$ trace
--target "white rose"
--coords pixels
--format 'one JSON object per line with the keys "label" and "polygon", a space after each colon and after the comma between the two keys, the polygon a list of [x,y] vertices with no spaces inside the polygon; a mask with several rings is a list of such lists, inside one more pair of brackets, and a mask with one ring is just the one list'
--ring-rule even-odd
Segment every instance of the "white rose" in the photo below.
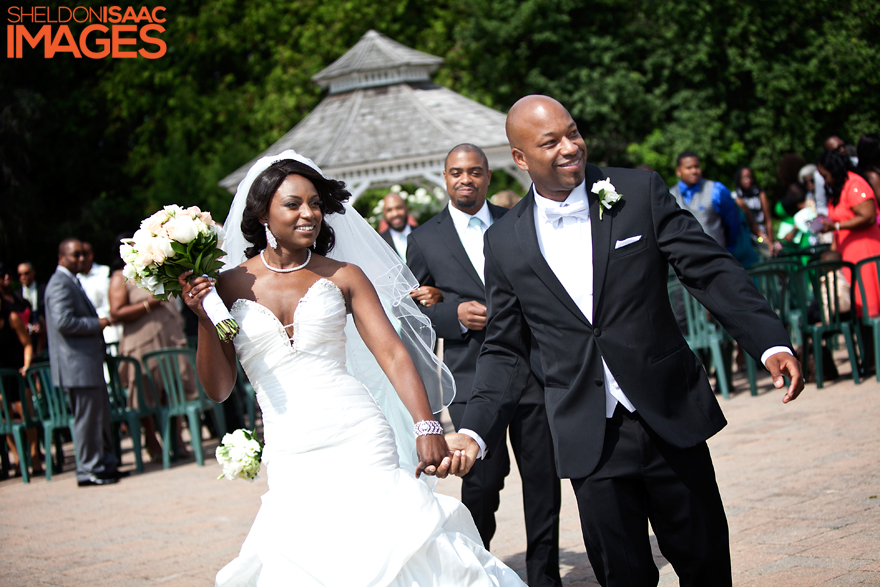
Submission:
{"label": "white rose", "polygon": [[160,287],[159,281],[157,277],[153,275],[142,275],[141,282],[141,286],[145,289],[154,293],[156,293],[157,288]]}
{"label": "white rose", "polygon": [[140,269],[141,270],[147,267],[153,263],[153,257],[151,253],[147,251],[143,251],[138,253],[137,257],[132,264],[134,265],[136,269]]}
{"label": "white rose", "polygon": [[196,224],[192,217],[186,214],[181,214],[173,218],[166,223],[164,227],[170,239],[183,244],[189,243],[197,237],[199,232]]}
{"label": "white rose", "polygon": [[136,231],[133,236],[131,240],[134,248],[138,251],[142,251],[146,248],[148,243],[154,238],[148,229],[141,228]]}
{"label": "white rose", "polygon": [[610,209],[612,205],[618,201],[622,197],[615,191],[606,191],[604,197],[600,201],[605,208]]}
{"label": "white rose", "polygon": [[247,452],[244,446],[235,445],[230,448],[229,452],[229,456],[231,460],[236,461],[243,461],[247,456]]}
{"label": "white rose", "polygon": [[255,458],[260,449],[259,443],[255,440],[249,440],[245,447],[247,453],[250,458]]}
{"label": "white rose", "polygon": [[123,276],[127,279],[136,279],[138,275],[136,268],[131,264],[126,264],[122,271]]}
{"label": "white rose", "polygon": [[592,187],[592,193],[599,194],[602,190],[606,190],[606,194],[613,192],[616,193],[616,190],[610,181],[610,179],[606,179],[594,183]]}
{"label": "white rose", "polygon": [[[139,252],[142,257],[149,256],[152,262],[161,265],[165,260],[168,255],[165,243],[168,240],[160,237],[152,237]],[[145,267],[148,264],[144,264]]]}
{"label": "white rose", "polygon": [[163,209],[168,215],[173,218],[183,213],[184,211],[180,206],[176,205],[166,205]]}
{"label": "white rose", "polygon": [[232,480],[236,479],[240,477],[242,470],[242,466],[240,462],[232,461],[227,464],[224,464],[223,471],[224,475],[227,479]]}

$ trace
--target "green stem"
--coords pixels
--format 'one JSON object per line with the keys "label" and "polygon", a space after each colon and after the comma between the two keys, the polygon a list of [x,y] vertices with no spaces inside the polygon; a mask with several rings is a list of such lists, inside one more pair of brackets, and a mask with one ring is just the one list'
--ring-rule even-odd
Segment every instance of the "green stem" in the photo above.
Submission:
{"label": "green stem", "polygon": [[239,331],[239,325],[232,319],[226,319],[217,324],[216,327],[220,340],[224,342],[231,342],[238,333]]}

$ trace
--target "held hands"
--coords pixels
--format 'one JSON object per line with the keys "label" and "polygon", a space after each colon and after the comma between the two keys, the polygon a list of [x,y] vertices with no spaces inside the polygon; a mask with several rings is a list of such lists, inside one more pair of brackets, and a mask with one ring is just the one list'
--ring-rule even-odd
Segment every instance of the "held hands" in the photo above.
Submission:
{"label": "held hands", "polygon": [[186,280],[194,273],[190,270],[180,274],[178,280],[182,288],[182,292],[181,296],[185,304],[201,319],[209,319],[202,306],[202,302],[207,294],[213,289],[215,280],[204,276],[200,276],[190,281]]}
{"label": "held hands", "polygon": [[475,440],[469,436],[457,433],[450,433],[444,437],[439,435],[429,435],[417,437],[417,448],[420,460],[415,473],[417,479],[423,472],[428,475],[434,475],[440,478],[445,478],[450,474],[461,477],[468,473],[479,455],[479,446]]}
{"label": "held hands", "polygon": [[486,306],[476,301],[470,301],[459,304],[457,311],[458,318],[462,325],[469,330],[483,330],[486,326],[487,316]]}
{"label": "held hands", "polygon": [[429,307],[435,304],[443,301],[443,296],[439,289],[431,286],[420,286],[410,292],[410,296],[416,303],[426,307]]}
{"label": "held hands", "polygon": [[415,471],[415,477],[419,478],[422,472],[431,476],[435,475],[440,478],[445,478],[448,474],[452,459],[444,437],[438,434],[429,434],[416,437],[416,446],[419,457],[419,462]]}
{"label": "held hands", "polygon": [[480,448],[477,442],[470,436],[458,433],[446,434],[446,442],[451,452],[451,464],[447,473],[461,477],[468,473],[478,457]]}
{"label": "held hands", "polygon": [[772,355],[766,360],[766,366],[770,373],[775,387],[780,390],[784,385],[783,375],[787,376],[791,379],[791,383],[786,394],[783,398],[783,403],[787,403],[797,398],[804,388],[804,379],[799,362],[794,356],[786,352],[780,352]]}

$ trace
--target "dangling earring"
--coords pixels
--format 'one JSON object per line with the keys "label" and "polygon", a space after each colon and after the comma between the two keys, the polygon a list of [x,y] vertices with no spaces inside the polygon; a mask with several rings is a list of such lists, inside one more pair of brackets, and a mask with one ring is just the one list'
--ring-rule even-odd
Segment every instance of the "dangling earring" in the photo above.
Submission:
{"label": "dangling earring", "polygon": [[277,250],[278,244],[276,239],[270,230],[266,221],[264,225],[266,236],[267,244],[273,248]]}

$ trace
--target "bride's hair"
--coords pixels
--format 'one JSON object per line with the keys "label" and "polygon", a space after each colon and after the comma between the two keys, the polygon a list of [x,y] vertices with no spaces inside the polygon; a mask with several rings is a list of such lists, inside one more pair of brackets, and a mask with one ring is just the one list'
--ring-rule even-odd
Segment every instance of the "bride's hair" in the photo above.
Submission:
{"label": "bride's hair", "polygon": [[311,167],[298,161],[287,159],[272,164],[255,179],[248,193],[245,208],[242,214],[241,229],[243,235],[252,246],[245,250],[245,258],[251,258],[267,247],[265,230],[259,218],[267,212],[272,198],[288,175],[299,175],[309,180],[314,186],[319,195],[322,218],[318,236],[313,249],[316,254],[325,255],[333,249],[335,238],[332,228],[326,223],[326,215],[336,213],[345,214],[343,203],[351,197],[342,181],[326,178]]}

